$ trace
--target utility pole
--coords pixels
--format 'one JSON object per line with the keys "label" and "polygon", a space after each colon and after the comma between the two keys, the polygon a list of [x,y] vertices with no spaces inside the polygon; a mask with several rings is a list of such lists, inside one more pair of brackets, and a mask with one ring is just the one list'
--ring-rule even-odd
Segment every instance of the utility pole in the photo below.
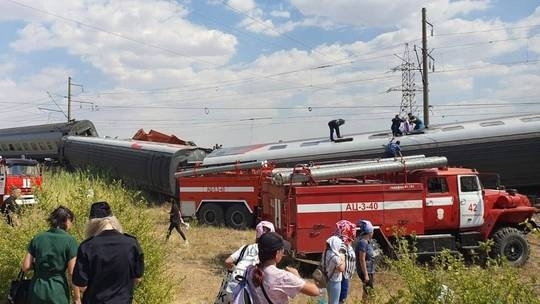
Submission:
{"label": "utility pole", "polygon": [[71,120],[71,76],[69,76],[68,79],[68,90],[67,99],[68,103],[67,118],[67,120],[68,124]]}
{"label": "utility pole", "polygon": [[426,20],[426,8],[422,8],[422,71],[423,93],[423,115],[425,127],[428,128],[429,126],[429,101],[428,72],[428,62],[427,39],[427,27],[428,23],[432,28],[434,26]]}
{"label": "utility pole", "polygon": [[[71,89],[72,86],[77,86],[81,87],[83,92],[84,92],[84,88],[83,85],[77,84],[72,83],[72,79],[70,75],[68,78],[68,82],[67,101],[68,105],[67,110],[67,115],[68,123],[72,120],[71,115],[71,106],[72,102]],[[92,102],[88,102],[86,103],[90,103]]]}

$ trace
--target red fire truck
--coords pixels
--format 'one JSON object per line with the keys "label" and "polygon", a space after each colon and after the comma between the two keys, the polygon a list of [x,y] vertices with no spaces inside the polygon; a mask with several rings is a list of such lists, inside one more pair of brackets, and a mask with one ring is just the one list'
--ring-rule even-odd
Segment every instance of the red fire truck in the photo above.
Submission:
{"label": "red fire truck", "polygon": [[[354,165],[313,168],[297,168],[290,174],[273,177],[273,182],[263,184],[262,195],[262,218],[274,222],[277,231],[290,241],[297,255],[315,259],[324,248],[325,240],[335,231],[335,222],[345,219],[355,223],[358,219],[370,220],[376,227],[374,236],[385,252],[392,253],[394,241],[397,235],[413,238],[419,255],[432,255],[443,250],[474,252],[481,243],[491,238],[495,243],[491,253],[504,256],[514,265],[523,265],[529,257],[529,246],[524,236],[536,224],[526,225],[536,210],[525,196],[510,190],[491,190],[482,188],[478,172],[470,169],[426,165],[425,169],[413,169],[389,172],[381,164],[365,164],[360,172]],[[362,176],[361,172],[373,174],[360,179],[352,179],[348,176]]]}
{"label": "red fire truck", "polygon": [[9,197],[13,188],[19,188],[21,191],[21,197],[15,200],[18,205],[35,204],[37,201],[34,194],[35,187],[41,187],[42,181],[42,177],[37,160],[10,158],[5,159],[0,159],[0,197],[4,200]]}
{"label": "red fire truck", "polygon": [[492,252],[506,256],[511,263],[521,266],[529,257],[529,246],[524,236],[532,226],[525,224],[536,211],[528,199],[512,190],[500,190],[484,189],[480,181],[479,173],[472,169],[446,167],[447,161],[445,157],[425,157],[421,155],[405,157],[403,161],[388,159],[305,166],[294,168],[274,168],[266,164],[251,163],[194,169],[177,173],[182,212],[187,216],[196,216],[202,224],[226,225],[237,228],[250,227],[258,218],[274,222],[277,230],[291,242],[296,255],[315,260],[324,248],[324,242],[334,231],[336,222],[345,219],[355,222],[360,219],[370,220],[376,227],[375,237],[385,251],[391,254],[396,233],[406,237],[413,237],[420,255],[432,255],[444,249],[473,252],[479,248],[480,243],[490,238],[496,242]]}

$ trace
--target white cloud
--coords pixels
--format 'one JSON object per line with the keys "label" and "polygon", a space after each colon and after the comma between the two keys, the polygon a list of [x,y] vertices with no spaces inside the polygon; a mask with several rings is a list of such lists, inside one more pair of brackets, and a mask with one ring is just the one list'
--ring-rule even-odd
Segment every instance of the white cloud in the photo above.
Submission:
{"label": "white cloud", "polygon": [[285,18],[290,18],[290,12],[281,10],[280,11],[274,10],[275,11],[271,11],[270,14],[272,17]]}

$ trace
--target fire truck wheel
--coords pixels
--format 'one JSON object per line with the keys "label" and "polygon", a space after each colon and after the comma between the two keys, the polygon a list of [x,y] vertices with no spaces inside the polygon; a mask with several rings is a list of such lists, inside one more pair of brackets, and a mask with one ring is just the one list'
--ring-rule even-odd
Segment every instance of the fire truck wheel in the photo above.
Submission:
{"label": "fire truck wheel", "polygon": [[491,236],[495,243],[493,249],[493,254],[500,256],[504,256],[512,266],[521,266],[526,263],[529,257],[530,251],[529,245],[523,234],[518,229],[510,227],[506,227],[500,229]]}
{"label": "fire truck wheel", "polygon": [[226,226],[237,229],[244,229],[253,225],[253,217],[248,211],[244,205],[238,204],[234,204],[229,207],[226,211],[225,218]]}
{"label": "fire truck wheel", "polygon": [[203,224],[217,226],[224,226],[224,218],[223,209],[217,204],[207,203],[202,206],[198,212],[198,220],[200,224]]}

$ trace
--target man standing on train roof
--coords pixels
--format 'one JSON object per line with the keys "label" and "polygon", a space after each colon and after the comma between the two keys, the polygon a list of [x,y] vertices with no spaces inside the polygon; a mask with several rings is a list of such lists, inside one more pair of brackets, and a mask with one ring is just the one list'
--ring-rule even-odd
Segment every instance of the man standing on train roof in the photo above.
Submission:
{"label": "man standing on train roof", "polygon": [[425,128],[425,126],[422,120],[421,120],[417,117],[411,113],[408,113],[409,122],[414,124],[414,126],[413,131],[418,132],[423,131]]}
{"label": "man standing on train roof", "polygon": [[333,141],[334,141],[334,137],[333,136],[335,131],[337,138],[342,138],[342,137],[340,133],[339,127],[345,123],[345,120],[341,119],[336,119],[328,122],[328,124],[330,131],[330,140]]}

